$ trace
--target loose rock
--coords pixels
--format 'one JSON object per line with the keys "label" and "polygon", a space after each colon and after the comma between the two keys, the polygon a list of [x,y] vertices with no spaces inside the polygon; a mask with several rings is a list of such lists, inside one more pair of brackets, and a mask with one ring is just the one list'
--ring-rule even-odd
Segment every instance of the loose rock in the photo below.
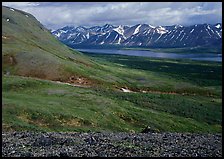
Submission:
{"label": "loose rock", "polygon": [[2,132],[2,157],[74,157],[148,157],[222,157],[222,134],[203,134],[181,133],[157,133],[153,132],[143,133],[118,133],[100,132],[96,133],[92,132],[86,133],[72,133],[50,132],[45,133],[39,132]]}

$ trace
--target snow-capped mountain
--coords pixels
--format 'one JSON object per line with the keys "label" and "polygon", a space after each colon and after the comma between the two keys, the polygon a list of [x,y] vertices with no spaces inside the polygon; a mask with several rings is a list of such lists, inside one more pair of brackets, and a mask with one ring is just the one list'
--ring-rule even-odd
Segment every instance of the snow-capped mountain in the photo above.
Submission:
{"label": "snow-capped mountain", "polygon": [[110,24],[106,24],[102,26],[94,26],[89,28],[81,26],[76,27],[72,26],[67,26],[57,30],[53,31],[52,30],[52,34],[65,44],[72,45],[78,45],[82,44],[87,45],[111,45],[134,46],[141,46],[164,47],[183,47],[206,46],[217,45],[221,46],[222,40],[222,25],[223,24],[219,23],[214,25],[208,24],[198,24],[190,26],[172,25],[174,26],[153,26],[146,24],[139,24],[132,26],[128,26],[124,25],[114,26]]}

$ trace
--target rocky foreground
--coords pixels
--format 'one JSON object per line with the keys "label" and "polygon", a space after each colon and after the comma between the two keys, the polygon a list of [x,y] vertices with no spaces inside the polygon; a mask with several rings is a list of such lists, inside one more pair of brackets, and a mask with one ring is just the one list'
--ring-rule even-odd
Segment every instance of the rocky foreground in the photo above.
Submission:
{"label": "rocky foreground", "polygon": [[67,156],[76,157],[116,157],[132,157],[136,156],[147,157],[187,157],[191,157],[195,156],[200,157],[222,157],[222,134],[206,134],[174,133],[111,133],[107,132],[99,133],[60,133],[52,132],[48,133],[26,132],[2,132],[2,156],[5,157],[7,156],[22,157],[41,156],[46,157],[69,157]]}

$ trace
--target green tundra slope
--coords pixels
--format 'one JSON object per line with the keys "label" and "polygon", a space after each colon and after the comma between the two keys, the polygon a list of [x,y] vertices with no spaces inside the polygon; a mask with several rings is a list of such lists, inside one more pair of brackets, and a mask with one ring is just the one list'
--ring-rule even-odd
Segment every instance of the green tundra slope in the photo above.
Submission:
{"label": "green tundra slope", "polygon": [[54,83],[47,81],[24,77],[12,76],[3,76],[3,103],[2,107],[3,113],[3,130],[21,130],[44,131],[105,131],[119,131],[132,132],[130,131],[140,132],[144,127],[148,126],[161,132],[165,131],[174,132],[222,132],[221,121],[221,101],[220,97],[211,97],[195,95],[184,96],[180,94],[143,93],[139,92],[133,93],[126,93],[119,91],[100,89],[81,88],[67,85]]}
{"label": "green tundra slope", "polygon": [[[67,131],[134,131],[138,132],[147,125],[159,131],[184,132],[222,132],[222,117],[221,113],[222,107],[221,93],[222,79],[221,63],[211,62],[198,62],[186,60],[176,60],[158,59],[117,55],[85,55],[77,51],[71,49],[61,43],[30,14],[14,9],[3,7],[2,17],[2,76],[3,80],[2,87],[2,110],[3,130]],[[55,81],[60,81],[65,83],[59,83]],[[128,90],[132,92],[122,92]]]}
{"label": "green tundra slope", "polygon": [[13,74],[25,76],[37,77],[47,79],[64,81],[68,80],[70,76],[75,75],[84,75],[85,68],[95,66],[89,59],[78,52],[70,49],[64,45],[54,38],[48,30],[44,28],[42,24],[37,21],[32,15],[15,9],[10,9],[6,7],[2,7],[2,46],[3,68],[3,72],[9,72]]}

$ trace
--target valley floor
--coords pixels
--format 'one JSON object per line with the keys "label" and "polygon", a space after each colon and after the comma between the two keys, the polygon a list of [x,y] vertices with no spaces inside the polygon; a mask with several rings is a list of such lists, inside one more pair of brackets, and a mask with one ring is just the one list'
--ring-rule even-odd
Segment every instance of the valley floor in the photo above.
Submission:
{"label": "valley floor", "polygon": [[172,60],[125,56],[119,55],[90,55],[90,57],[101,65],[103,70],[98,70],[101,74],[98,78],[105,81],[100,85],[82,85],[70,83],[65,83],[34,78],[11,75],[2,75],[3,79],[2,92],[2,126],[4,131],[19,131],[76,132],[100,131],[117,132],[139,132],[147,126],[158,132],[222,133],[222,122],[221,67],[221,63],[211,62],[199,62],[180,60]]}

